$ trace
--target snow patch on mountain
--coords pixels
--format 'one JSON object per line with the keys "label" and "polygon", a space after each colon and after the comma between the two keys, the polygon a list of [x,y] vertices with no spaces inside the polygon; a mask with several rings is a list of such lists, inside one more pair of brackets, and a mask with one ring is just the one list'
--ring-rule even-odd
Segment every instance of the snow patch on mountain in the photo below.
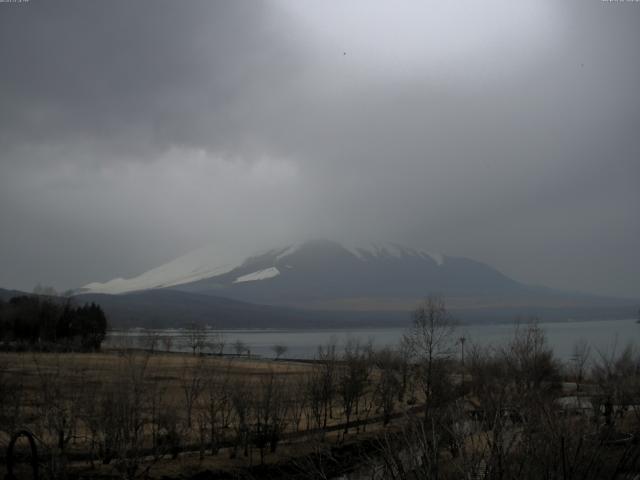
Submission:
{"label": "snow patch on mountain", "polygon": [[244,257],[223,257],[216,246],[207,246],[185,255],[135,277],[127,279],[117,278],[104,283],[97,282],[89,283],[79,290],[83,293],[94,293],[117,294],[135,291],[169,287],[189,283],[226,273],[239,266]]}
{"label": "snow patch on mountain", "polygon": [[300,249],[301,245],[302,244],[295,244],[288,247],[284,250],[278,255],[276,256],[275,260],[278,261],[294,253]]}
{"label": "snow patch on mountain", "polygon": [[257,281],[272,278],[279,275],[280,271],[275,267],[269,267],[269,268],[258,271],[238,277],[233,283],[240,283],[244,282]]}

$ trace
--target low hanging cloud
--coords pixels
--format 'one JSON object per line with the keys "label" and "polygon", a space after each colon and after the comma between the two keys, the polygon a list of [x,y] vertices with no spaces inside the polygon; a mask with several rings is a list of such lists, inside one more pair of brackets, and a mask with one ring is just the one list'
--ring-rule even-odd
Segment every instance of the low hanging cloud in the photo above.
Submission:
{"label": "low hanging cloud", "polygon": [[640,137],[636,134],[640,119],[639,5],[630,3],[529,1],[445,2],[396,1],[308,2],[277,0],[262,3],[190,1],[32,1],[20,4],[0,4],[0,64],[5,66],[0,77],[0,286],[27,288],[40,281],[63,288],[135,274],[207,243],[246,252],[317,235],[351,240],[389,240],[482,260],[523,281],[574,290],[639,297],[640,233]]}

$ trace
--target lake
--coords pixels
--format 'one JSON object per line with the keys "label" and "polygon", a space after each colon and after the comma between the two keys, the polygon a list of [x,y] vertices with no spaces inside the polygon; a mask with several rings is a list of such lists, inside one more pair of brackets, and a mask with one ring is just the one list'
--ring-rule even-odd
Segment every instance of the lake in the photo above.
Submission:
{"label": "lake", "polygon": [[[405,328],[389,327],[384,328],[333,329],[322,329],[300,330],[291,329],[273,330],[220,330],[224,337],[226,353],[234,353],[233,344],[239,340],[245,344],[252,354],[267,357],[274,357],[272,346],[282,345],[287,348],[284,358],[313,358],[319,345],[325,345],[334,339],[340,348],[350,338],[370,341],[377,347],[396,346],[405,332]],[[619,320],[542,323],[538,324],[545,330],[549,342],[560,359],[566,360],[570,358],[574,344],[582,339],[591,345],[593,354],[597,355],[597,351],[610,352],[615,349],[619,351],[628,344],[638,342],[640,338],[640,325],[633,319]],[[472,344],[500,346],[513,337],[514,324],[497,324],[495,325],[464,325],[457,327],[456,337],[464,336],[467,340],[466,349]],[[133,346],[143,346],[148,334],[145,330],[110,331],[105,343],[106,347]],[[186,331],[179,329],[155,330],[159,335],[173,337],[171,351],[189,351]],[[158,349],[164,349],[161,343]]]}

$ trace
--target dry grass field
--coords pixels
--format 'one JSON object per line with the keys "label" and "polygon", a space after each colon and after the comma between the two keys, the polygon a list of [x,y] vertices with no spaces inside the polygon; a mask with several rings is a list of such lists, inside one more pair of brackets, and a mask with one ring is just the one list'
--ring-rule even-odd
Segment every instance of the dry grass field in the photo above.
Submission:
{"label": "dry grass field", "polygon": [[205,375],[227,374],[231,377],[237,377],[257,379],[261,376],[273,373],[287,377],[293,377],[309,373],[313,368],[312,363],[251,359],[239,357],[199,356],[177,353],[148,355],[141,351],[132,350],[125,352],[114,350],[98,353],[0,353],[0,366],[5,376],[21,378],[27,391],[36,391],[44,377],[55,378],[62,384],[71,387],[80,381],[87,386],[123,380],[123,376],[144,368],[147,379],[161,381],[171,397],[176,395],[185,379],[197,373]]}
{"label": "dry grass field", "polygon": [[[0,353],[0,388],[2,392],[2,418],[15,424],[8,431],[26,428],[35,434],[43,454],[57,456],[67,470],[119,475],[133,454],[140,457],[135,466],[138,471],[151,467],[144,474],[151,477],[207,470],[240,470],[252,465],[273,463],[314,452],[322,445],[353,441],[356,430],[361,438],[381,427],[374,405],[374,391],[370,388],[364,393],[350,419],[354,426],[346,436],[342,427],[345,421],[344,409],[334,396],[322,412],[319,398],[314,407],[308,399],[310,385],[321,378],[323,365],[301,362],[167,353],[151,354],[138,350],[114,351],[98,353]],[[5,448],[9,441],[7,433],[0,433],[0,448]],[[371,368],[367,373],[371,381],[379,375]],[[278,437],[278,448],[271,444],[274,432]],[[110,419],[116,419],[119,425],[110,425]],[[111,444],[114,452],[105,452]]]}

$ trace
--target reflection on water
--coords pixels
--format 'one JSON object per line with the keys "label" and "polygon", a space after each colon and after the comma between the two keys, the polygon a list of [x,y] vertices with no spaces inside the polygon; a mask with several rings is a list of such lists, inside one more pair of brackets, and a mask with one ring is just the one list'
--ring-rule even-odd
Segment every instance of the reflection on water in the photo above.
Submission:
{"label": "reflection on water", "polygon": [[[334,340],[340,347],[350,338],[356,338],[362,341],[370,341],[377,347],[397,345],[405,331],[405,328],[363,328],[358,329],[271,330],[235,330],[209,331],[205,333],[212,343],[218,342],[220,332],[225,342],[224,353],[235,353],[235,343],[239,340],[250,350],[251,354],[267,357],[275,356],[273,347],[278,344],[287,348],[284,358],[313,358],[318,346]],[[597,355],[597,350],[610,352],[614,349],[620,350],[630,343],[634,343],[640,341],[640,325],[632,319],[625,320],[549,323],[539,323],[547,335],[548,340],[559,358],[566,360],[570,358],[573,345],[580,340],[584,340],[590,344]],[[511,338],[514,330],[514,324],[464,326],[458,327],[457,336],[464,336],[467,341],[465,349],[472,344],[500,346]],[[109,334],[105,346],[145,347],[150,341],[150,334],[142,329],[130,331],[114,331]],[[172,337],[170,342],[158,342],[156,348],[160,350],[167,348],[173,351],[190,351],[188,334],[184,329],[154,330],[158,337]],[[212,345],[211,350],[218,350]]]}

